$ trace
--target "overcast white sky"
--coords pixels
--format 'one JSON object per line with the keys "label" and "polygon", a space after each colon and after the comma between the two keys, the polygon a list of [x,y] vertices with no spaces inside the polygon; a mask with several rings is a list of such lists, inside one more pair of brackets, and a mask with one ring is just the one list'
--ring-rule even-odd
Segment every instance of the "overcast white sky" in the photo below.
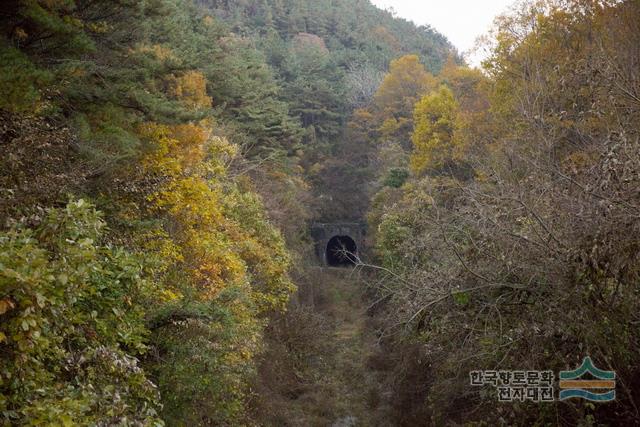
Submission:
{"label": "overcast white sky", "polygon": [[[398,16],[412,21],[419,25],[427,24],[446,36],[453,45],[462,53],[472,48],[477,37],[487,32],[495,16],[505,12],[515,0],[371,0],[375,5],[384,9],[391,7],[395,10]],[[479,65],[480,58],[474,57],[468,57],[469,62],[473,65]]]}

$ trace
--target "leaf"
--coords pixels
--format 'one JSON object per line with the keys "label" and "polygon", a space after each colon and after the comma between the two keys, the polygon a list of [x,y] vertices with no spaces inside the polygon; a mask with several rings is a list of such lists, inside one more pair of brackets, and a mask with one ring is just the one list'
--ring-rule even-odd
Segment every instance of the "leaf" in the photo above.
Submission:
{"label": "leaf", "polygon": [[3,298],[5,299],[0,300],[0,315],[4,314],[5,313],[11,309],[15,308],[15,304],[12,300],[8,298]]}
{"label": "leaf", "polygon": [[68,276],[66,274],[62,273],[58,276],[58,279],[62,285],[66,285],[68,281]]}
{"label": "leaf", "polygon": [[463,305],[463,306],[468,304],[470,300],[470,295],[466,292],[458,292],[453,294],[453,298],[455,302],[459,305]]}
{"label": "leaf", "polygon": [[2,332],[0,332],[0,343],[4,342],[4,340],[5,342],[7,338],[6,335]]}
{"label": "leaf", "polygon": [[69,426],[70,427],[75,425],[73,421],[70,416],[65,414],[60,416],[60,420],[63,426],[65,427]]}
{"label": "leaf", "polygon": [[39,307],[42,308],[44,307],[47,299],[42,294],[38,293],[36,293],[36,300]]}

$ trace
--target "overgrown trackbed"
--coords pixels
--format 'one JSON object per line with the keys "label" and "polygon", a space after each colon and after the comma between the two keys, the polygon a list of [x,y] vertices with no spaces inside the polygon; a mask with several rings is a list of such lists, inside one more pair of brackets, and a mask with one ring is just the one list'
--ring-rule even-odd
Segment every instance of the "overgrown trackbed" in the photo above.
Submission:
{"label": "overgrown trackbed", "polygon": [[368,305],[364,285],[359,275],[351,268],[318,268],[310,269],[306,278],[300,281],[298,299],[285,318],[272,330],[269,349],[262,364],[258,406],[259,416],[268,425],[307,426],[332,426],[336,427],[390,425],[383,422],[381,402],[382,387],[378,379],[379,375],[370,367],[370,361],[376,350],[377,343],[372,320],[367,314]]}

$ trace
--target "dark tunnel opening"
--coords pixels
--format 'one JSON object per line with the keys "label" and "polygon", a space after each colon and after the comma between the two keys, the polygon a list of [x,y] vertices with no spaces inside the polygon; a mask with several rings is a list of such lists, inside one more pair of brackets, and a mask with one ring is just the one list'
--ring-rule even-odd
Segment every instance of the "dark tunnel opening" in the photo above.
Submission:
{"label": "dark tunnel opening", "polygon": [[354,240],[348,236],[334,236],[328,241],[326,249],[326,255],[327,265],[336,267],[355,265],[357,252],[357,246]]}

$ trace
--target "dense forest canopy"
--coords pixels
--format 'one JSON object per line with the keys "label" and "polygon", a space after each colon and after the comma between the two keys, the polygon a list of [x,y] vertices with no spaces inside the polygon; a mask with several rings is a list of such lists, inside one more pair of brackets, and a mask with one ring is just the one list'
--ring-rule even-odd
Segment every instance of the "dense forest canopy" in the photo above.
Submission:
{"label": "dense forest canopy", "polygon": [[[469,69],[445,36],[374,7],[368,0],[9,0],[0,15],[0,425],[392,425],[497,424],[632,425],[640,422],[638,309],[640,130],[640,3],[636,0],[533,0],[520,2],[496,20],[486,42],[491,52],[481,69]],[[603,405],[583,401],[498,403],[491,391],[469,386],[469,371],[481,369],[573,370],[587,354],[604,370],[617,372],[616,401]],[[367,234],[352,270],[320,268],[314,255],[311,222],[367,223]]]}

